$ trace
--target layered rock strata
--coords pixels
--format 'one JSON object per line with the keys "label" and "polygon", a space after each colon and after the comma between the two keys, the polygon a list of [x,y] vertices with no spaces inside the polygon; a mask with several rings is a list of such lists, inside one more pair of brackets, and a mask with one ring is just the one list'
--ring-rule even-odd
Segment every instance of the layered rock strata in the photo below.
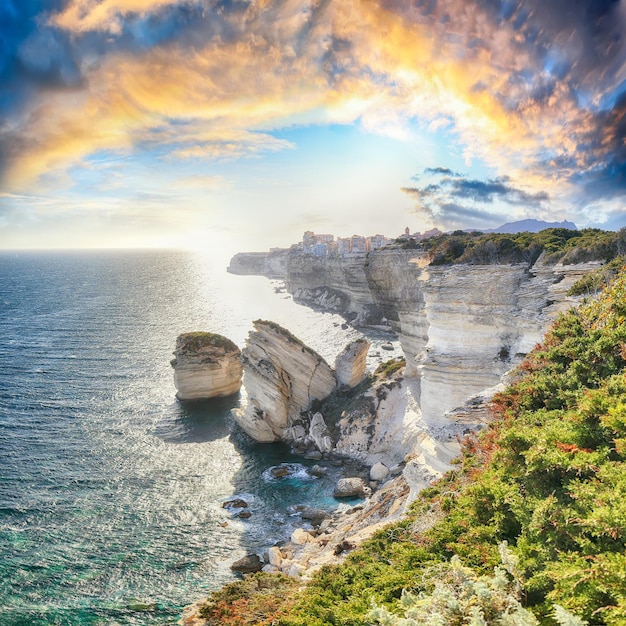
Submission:
{"label": "layered rock strata", "polygon": [[382,322],[381,312],[371,293],[366,272],[366,257],[362,255],[349,255],[342,257],[321,258],[292,252],[287,256],[286,281],[288,291],[293,294],[294,300],[312,307],[339,313],[357,325],[378,324]]}
{"label": "layered rock strata", "polygon": [[546,265],[541,258],[533,264],[430,266],[427,253],[418,250],[390,248],[374,251],[367,255],[319,258],[293,250],[284,256],[287,287],[297,301],[310,306],[340,313],[355,325],[387,324],[397,334],[407,361],[407,375],[418,381],[415,398],[426,420],[437,423],[446,412],[462,403],[469,396],[496,384],[501,375],[517,363],[540,340],[547,326],[559,312],[576,303],[577,299],[567,296],[568,288],[584,274],[597,268],[598,262],[573,265]]}
{"label": "layered rock strata", "polygon": [[461,404],[470,396],[496,384],[502,375],[521,360],[540,340],[549,323],[562,311],[576,303],[578,299],[567,296],[568,288],[584,274],[598,267],[598,263],[571,265],[546,265],[539,261],[531,267],[527,264],[429,266],[424,256],[411,251],[379,251],[371,256],[368,265],[368,278],[372,294],[398,336],[407,360],[407,374],[419,382],[418,402],[425,420],[429,422],[439,422],[445,412]]}
{"label": "layered rock strata", "polygon": [[240,391],[243,371],[240,357],[241,351],[232,341],[218,334],[203,332],[182,333],[177,339],[174,358],[171,362],[174,372],[174,383],[177,390],[177,397],[182,400],[195,400],[229,396]]}
{"label": "layered rock strata", "polygon": [[288,433],[295,419],[299,418],[302,411],[309,409],[313,401],[327,397],[336,386],[336,380],[332,370],[323,358],[296,338],[287,330],[272,322],[257,320],[242,353],[242,361],[244,365],[244,383],[248,397],[246,410],[234,410],[233,416],[242,429],[256,441],[267,442],[289,440]]}

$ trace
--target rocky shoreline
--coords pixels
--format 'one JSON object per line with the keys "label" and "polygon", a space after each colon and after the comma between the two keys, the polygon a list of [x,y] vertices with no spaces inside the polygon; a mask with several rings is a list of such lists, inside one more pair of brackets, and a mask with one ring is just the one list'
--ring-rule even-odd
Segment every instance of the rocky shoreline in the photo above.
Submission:
{"label": "rocky shoreline", "polygon": [[[488,422],[487,404],[494,393],[504,388],[503,377],[533,347],[556,314],[579,301],[567,294],[571,284],[598,266],[597,262],[571,266],[545,266],[539,261],[533,265],[428,267],[414,250],[379,251],[359,267],[353,259],[348,270],[330,260],[318,264],[311,289],[320,290],[318,306],[329,303],[327,290],[341,291],[344,296],[332,298],[332,309],[339,302],[353,321],[387,322],[398,334],[406,359],[391,359],[369,374],[365,366],[369,343],[365,338],[344,347],[332,366],[285,329],[269,321],[257,320],[240,355],[248,405],[232,413],[236,423],[258,442],[283,441],[304,457],[318,460],[321,473],[325,465],[349,461],[335,496],[356,495],[364,500],[356,506],[341,505],[335,512],[301,509],[302,524],[284,544],[272,546],[265,554],[249,555],[232,568],[243,575],[253,571],[278,572],[305,580],[322,565],[337,562],[384,525],[401,518],[415,495],[449,470],[460,449],[459,439]],[[275,277],[283,273],[290,293],[301,287],[294,276],[308,277],[311,271],[298,256],[273,253],[269,270],[269,257],[240,258],[233,264],[238,273],[266,273]],[[185,609],[181,625],[202,626],[201,601]],[[354,317],[350,307],[360,302],[365,307]],[[355,279],[359,286],[350,293]]]}

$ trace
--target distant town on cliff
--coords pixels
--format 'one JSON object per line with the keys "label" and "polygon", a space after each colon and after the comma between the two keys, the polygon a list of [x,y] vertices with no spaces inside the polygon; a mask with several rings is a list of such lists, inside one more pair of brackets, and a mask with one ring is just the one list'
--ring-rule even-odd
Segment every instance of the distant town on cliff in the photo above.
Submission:
{"label": "distant town on cliff", "polygon": [[[374,250],[382,248],[399,240],[412,240],[419,242],[429,238],[445,234],[436,227],[424,232],[410,232],[408,225],[402,234],[395,238],[391,238],[378,234],[370,236],[354,235],[350,237],[335,237],[331,234],[317,234],[312,231],[305,231],[302,241],[292,245],[290,249],[299,251],[304,254],[319,257],[342,257],[354,255],[364,255]],[[577,230],[577,226],[571,222],[548,222],[532,219],[508,223],[497,228],[480,231],[487,233],[498,233],[537,232],[547,228],[562,228]],[[281,250],[275,247],[271,252]]]}

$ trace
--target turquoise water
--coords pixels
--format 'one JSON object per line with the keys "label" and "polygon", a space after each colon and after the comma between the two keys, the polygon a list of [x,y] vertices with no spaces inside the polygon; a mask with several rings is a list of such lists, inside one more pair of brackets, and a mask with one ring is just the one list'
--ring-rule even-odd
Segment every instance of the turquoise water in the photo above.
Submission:
{"label": "turquoise water", "polygon": [[[228,564],[248,551],[258,551],[287,535],[300,520],[292,507],[304,503],[332,508],[333,477],[315,480],[302,471],[288,480],[269,480],[266,469],[282,462],[305,463],[280,445],[255,445],[234,427],[228,412],[242,400],[238,397],[214,402],[182,403],[175,400],[170,361],[177,334],[194,329],[223,333],[242,346],[255,318],[275,319],[332,361],[341,346],[357,335],[341,328],[341,319],[316,313],[295,304],[264,278],[232,276],[200,255],[177,251],[144,252],[3,252],[0,258],[0,625],[167,624],[179,620],[181,608],[232,578]],[[231,518],[221,504],[233,494],[244,495],[251,503],[252,517],[245,521]]]}

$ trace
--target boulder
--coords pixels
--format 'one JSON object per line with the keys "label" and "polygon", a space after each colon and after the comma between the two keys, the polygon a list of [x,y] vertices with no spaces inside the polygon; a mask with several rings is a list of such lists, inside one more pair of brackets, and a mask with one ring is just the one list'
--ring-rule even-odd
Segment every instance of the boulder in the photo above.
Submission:
{"label": "boulder", "polygon": [[303,529],[298,528],[293,531],[291,536],[291,540],[293,544],[299,545],[303,545],[307,543],[310,543],[313,539],[309,533]]}
{"label": "boulder", "polygon": [[368,351],[371,345],[369,341],[363,337],[348,344],[340,354],[336,357],[335,364],[335,376],[339,385],[352,388],[359,384],[366,376],[366,362]]}
{"label": "boulder", "polygon": [[385,480],[389,476],[390,472],[386,465],[380,462],[372,466],[370,470],[370,480],[379,483]]}
{"label": "boulder", "polygon": [[364,497],[370,494],[370,489],[362,478],[353,477],[351,478],[343,478],[338,481],[333,494],[335,498]]}
{"label": "boulder", "polygon": [[248,507],[248,503],[244,500],[240,498],[232,498],[222,503],[222,508],[229,509],[233,509],[244,508]]}
{"label": "boulder", "polygon": [[288,476],[292,473],[291,469],[287,466],[283,465],[279,465],[271,468],[270,473],[273,478],[280,478]]}
{"label": "boulder", "polygon": [[[309,435],[319,452],[323,454],[330,452],[333,446],[329,430],[321,413],[317,412],[312,416],[309,428]],[[310,455],[308,458],[312,458]]]}
{"label": "boulder", "polygon": [[318,478],[324,476],[327,472],[327,468],[323,467],[319,465],[314,465],[314,466],[310,468],[307,470],[310,475]]}
{"label": "boulder", "polygon": [[281,572],[280,568],[274,565],[270,564],[265,564],[267,565],[264,565],[261,571],[265,573],[275,574]]}
{"label": "boulder", "polygon": [[177,339],[173,359],[170,363],[174,369],[174,383],[177,390],[177,397],[181,400],[206,399],[229,396],[239,392],[242,384],[242,367],[240,350],[232,341],[218,334],[205,332],[193,332],[180,335]]}
{"label": "boulder", "polygon": [[262,570],[263,566],[263,562],[257,554],[250,554],[234,562],[231,566],[232,571],[244,574],[257,572]]}
{"label": "boulder", "polygon": [[306,507],[301,511],[301,516],[303,520],[310,521],[313,526],[318,526],[326,519],[330,517],[329,513],[323,509]]}
{"label": "boulder", "polygon": [[286,574],[290,577],[295,578],[300,578],[301,574],[304,572],[304,568],[301,566],[295,563],[293,563]]}
{"label": "boulder", "polygon": [[281,550],[275,546],[269,548],[268,553],[268,559],[270,565],[280,568],[282,563],[283,557]]}

